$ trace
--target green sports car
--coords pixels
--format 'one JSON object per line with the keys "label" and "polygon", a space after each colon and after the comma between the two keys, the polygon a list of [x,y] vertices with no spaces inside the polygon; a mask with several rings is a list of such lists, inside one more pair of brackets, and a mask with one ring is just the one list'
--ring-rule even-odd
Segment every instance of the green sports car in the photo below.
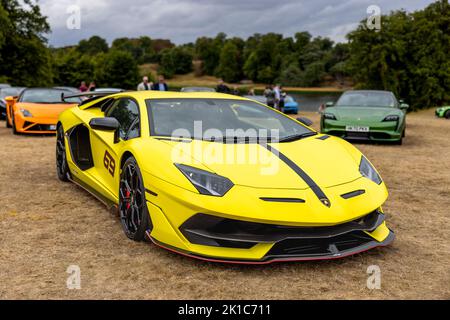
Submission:
{"label": "green sports car", "polygon": [[444,106],[437,109],[436,110],[436,116],[439,117],[443,118],[450,119],[450,106]]}
{"label": "green sports car", "polygon": [[402,101],[398,101],[394,94],[388,91],[359,90],[345,92],[336,103],[327,103],[321,118],[321,133],[338,136],[350,140],[366,140],[370,141],[402,143],[406,130],[406,112],[409,106]]}

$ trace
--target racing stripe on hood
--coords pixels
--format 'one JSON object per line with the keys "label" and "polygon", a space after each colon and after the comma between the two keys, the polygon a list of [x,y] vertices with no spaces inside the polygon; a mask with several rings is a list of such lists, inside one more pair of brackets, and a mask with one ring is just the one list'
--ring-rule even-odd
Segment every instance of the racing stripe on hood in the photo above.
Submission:
{"label": "racing stripe on hood", "polygon": [[296,173],[300,176],[311,189],[322,203],[323,204],[328,207],[331,207],[331,202],[322,190],[308,174],[304,171],[296,164],[286,156],[278,150],[271,146],[266,144],[260,144],[264,147],[278,157],[282,161],[287,165]]}

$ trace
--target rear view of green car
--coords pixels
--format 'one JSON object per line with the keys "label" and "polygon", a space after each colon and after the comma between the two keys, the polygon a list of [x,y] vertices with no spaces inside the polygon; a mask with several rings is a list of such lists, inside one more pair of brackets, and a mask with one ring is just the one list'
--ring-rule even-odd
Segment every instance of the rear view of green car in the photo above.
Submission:
{"label": "rear view of green car", "polygon": [[409,106],[401,101],[398,101],[394,94],[388,91],[362,90],[346,91],[335,104],[331,103],[327,103],[327,107],[322,115],[321,122],[321,132],[327,134],[338,136],[350,140],[365,140],[369,141],[402,143],[406,130],[406,112]]}
{"label": "rear view of green car", "polygon": [[442,118],[450,119],[450,106],[443,106],[443,107],[436,109],[436,116]]}

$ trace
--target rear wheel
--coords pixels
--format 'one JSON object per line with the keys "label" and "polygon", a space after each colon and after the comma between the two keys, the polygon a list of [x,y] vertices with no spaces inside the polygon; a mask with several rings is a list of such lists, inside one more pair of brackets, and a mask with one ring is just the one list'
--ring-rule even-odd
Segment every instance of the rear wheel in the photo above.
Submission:
{"label": "rear wheel", "polygon": [[67,161],[65,144],[64,131],[62,125],[58,125],[57,131],[56,152],[56,161],[57,173],[59,180],[64,181],[62,182],[67,182],[69,181],[70,173]]}
{"label": "rear wheel", "polygon": [[444,115],[444,116],[446,119],[450,119],[450,110],[447,110]]}
{"label": "rear wheel", "polygon": [[120,180],[119,193],[119,213],[123,229],[127,237],[135,241],[141,241],[145,239],[145,232],[150,229],[151,224],[149,214],[146,203],[145,194],[145,190],[141,173],[138,165],[134,157],[131,157],[127,159],[122,168]]}

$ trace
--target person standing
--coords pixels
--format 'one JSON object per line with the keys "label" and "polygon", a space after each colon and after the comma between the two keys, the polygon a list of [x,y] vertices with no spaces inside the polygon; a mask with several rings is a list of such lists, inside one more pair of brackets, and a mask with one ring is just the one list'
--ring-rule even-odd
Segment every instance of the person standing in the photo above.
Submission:
{"label": "person standing", "polygon": [[84,81],[82,81],[80,87],[79,86],[79,91],[83,93],[87,91],[88,91],[88,87],[86,86],[86,82]]}
{"label": "person standing", "polygon": [[143,81],[138,85],[137,90],[140,91],[145,91],[152,90],[153,83],[151,82],[149,82],[149,78],[146,76],[144,76],[143,79]]}
{"label": "person standing", "polygon": [[266,98],[266,103],[269,107],[274,108],[275,102],[275,94],[273,90],[272,86],[267,86],[263,94]]}
{"label": "person standing", "polygon": [[89,86],[88,91],[92,92],[96,90],[96,85],[94,81],[92,81]]}
{"label": "person standing", "polygon": [[280,88],[281,94],[281,98],[279,104],[279,111],[284,112],[285,101],[287,96],[286,92],[283,92],[281,86]]}
{"label": "person standing", "polygon": [[166,84],[164,76],[161,75],[160,74],[158,83],[156,83],[154,84],[152,89],[158,91],[169,91],[169,89],[167,83]]}
{"label": "person standing", "polygon": [[219,93],[223,93],[227,94],[230,93],[230,90],[228,86],[224,83],[223,79],[219,79],[219,84],[218,82],[217,90],[215,90]]}
{"label": "person standing", "polygon": [[279,84],[277,84],[274,89],[274,90],[275,108],[280,111],[281,92],[281,88]]}

